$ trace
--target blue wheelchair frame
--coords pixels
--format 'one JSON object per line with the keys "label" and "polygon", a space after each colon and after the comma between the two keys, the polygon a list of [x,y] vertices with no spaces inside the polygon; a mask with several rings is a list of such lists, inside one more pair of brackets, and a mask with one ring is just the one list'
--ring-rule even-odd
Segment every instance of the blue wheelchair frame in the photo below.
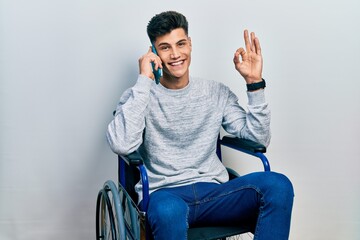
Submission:
{"label": "blue wheelchair frame", "polygon": [[[96,215],[97,221],[96,229],[97,239],[106,239],[99,225],[99,220],[101,217],[101,207],[108,209],[111,230],[109,234],[112,240],[119,239],[130,239],[137,240],[146,238],[151,239],[150,231],[146,231],[146,213],[149,201],[149,185],[147,173],[141,155],[136,151],[126,156],[118,156],[118,189],[112,181],[107,181],[104,186],[100,191],[98,195]],[[218,138],[216,154],[222,161],[221,146],[225,146],[245,153],[253,156],[259,158],[262,162],[265,171],[270,171],[270,165],[268,160],[264,154],[266,151],[266,147],[262,145],[252,141],[244,139],[240,139],[232,136],[224,136],[222,139]],[[188,239],[225,239],[225,237],[241,234],[250,230],[246,228],[236,227],[199,227],[195,228],[189,228],[188,235]],[[134,168],[138,169],[140,175],[139,179],[142,183],[142,200],[139,206],[134,202],[137,202],[136,196],[134,196],[135,191],[133,189],[135,182],[128,183],[128,173],[130,168]],[[230,179],[239,176],[235,171],[228,169]],[[109,193],[112,195],[112,202],[111,204]],[[140,232],[141,227],[146,233]],[[127,191],[132,189],[132,193]]]}

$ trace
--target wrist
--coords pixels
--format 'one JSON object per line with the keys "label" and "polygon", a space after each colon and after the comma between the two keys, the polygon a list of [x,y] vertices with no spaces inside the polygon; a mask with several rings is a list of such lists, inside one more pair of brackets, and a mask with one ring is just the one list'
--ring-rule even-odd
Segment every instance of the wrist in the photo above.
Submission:
{"label": "wrist", "polygon": [[248,92],[249,91],[255,91],[260,89],[264,89],[266,87],[266,83],[264,79],[262,77],[262,80],[258,82],[250,83],[246,84]]}

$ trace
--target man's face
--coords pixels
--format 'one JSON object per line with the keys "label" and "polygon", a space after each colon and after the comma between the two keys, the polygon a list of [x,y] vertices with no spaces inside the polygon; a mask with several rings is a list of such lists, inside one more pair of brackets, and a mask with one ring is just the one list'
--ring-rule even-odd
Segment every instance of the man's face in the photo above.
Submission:
{"label": "man's face", "polygon": [[191,40],[186,34],[182,28],[178,28],[173,30],[169,33],[156,38],[155,44],[158,54],[162,61],[164,76],[164,78],[175,78],[180,79],[189,77],[189,67],[191,60],[191,51],[192,49],[191,44]]}

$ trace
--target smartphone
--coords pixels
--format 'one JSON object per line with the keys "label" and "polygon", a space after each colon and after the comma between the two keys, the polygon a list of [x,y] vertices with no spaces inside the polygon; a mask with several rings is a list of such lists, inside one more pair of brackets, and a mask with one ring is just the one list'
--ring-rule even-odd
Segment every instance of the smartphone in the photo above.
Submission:
{"label": "smartphone", "polygon": [[[155,64],[152,62],[153,73],[155,77],[155,81],[157,85],[158,83],[159,85],[160,79],[162,76],[162,69],[160,68],[159,67],[156,71],[155,68]],[[158,55],[156,50],[153,44],[152,45],[152,52],[157,55]]]}

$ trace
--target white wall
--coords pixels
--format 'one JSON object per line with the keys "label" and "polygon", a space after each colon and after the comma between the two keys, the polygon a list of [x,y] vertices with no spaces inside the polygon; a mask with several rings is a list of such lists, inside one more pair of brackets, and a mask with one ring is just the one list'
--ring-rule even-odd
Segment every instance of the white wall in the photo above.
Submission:
{"label": "white wall", "polygon": [[[239,95],[241,104],[246,104],[244,81],[239,77],[232,64],[232,56],[235,49],[243,45],[242,32],[245,27],[259,34],[264,56],[264,76],[269,83],[265,93],[272,109],[272,141],[268,153],[274,171],[283,172],[292,179],[296,193],[290,239],[360,239],[360,184],[359,169],[360,75],[359,71],[360,35],[358,28],[360,3],[354,0],[330,1],[288,1],[284,0],[268,1],[204,1],[185,1],[57,0],[0,0],[0,240],[56,239],[93,239],[95,234],[95,203],[97,192],[105,180],[116,178],[116,157],[106,145],[105,130],[121,93],[135,82],[137,75],[137,58],[147,50],[149,44],[145,29],[150,18],[160,11],[172,9],[185,13],[190,23],[190,35],[193,41],[193,54],[192,75],[215,79],[228,85]],[[225,153],[233,159],[243,157],[232,151]],[[239,170],[248,169],[241,164],[230,162]]]}

